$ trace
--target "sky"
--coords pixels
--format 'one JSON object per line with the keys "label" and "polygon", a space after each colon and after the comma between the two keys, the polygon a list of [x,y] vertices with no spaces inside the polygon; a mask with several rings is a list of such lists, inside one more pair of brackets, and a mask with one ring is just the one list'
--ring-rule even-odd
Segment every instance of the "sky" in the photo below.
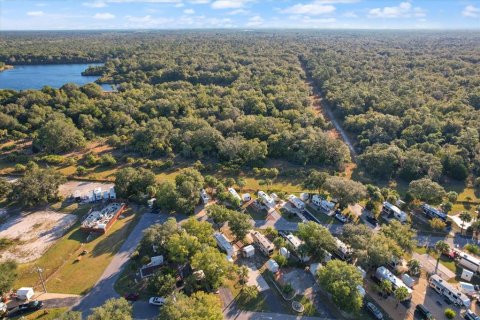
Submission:
{"label": "sky", "polygon": [[59,30],[98,29],[181,29],[226,28],[252,29],[269,28],[357,29],[480,29],[480,0],[309,0],[298,1],[290,0],[0,0],[0,30]]}

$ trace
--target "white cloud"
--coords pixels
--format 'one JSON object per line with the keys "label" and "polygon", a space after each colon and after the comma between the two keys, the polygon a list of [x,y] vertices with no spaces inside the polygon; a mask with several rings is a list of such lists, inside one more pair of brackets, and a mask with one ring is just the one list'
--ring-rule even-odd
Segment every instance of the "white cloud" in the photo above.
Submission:
{"label": "white cloud", "polygon": [[179,0],[104,0],[105,2],[114,3],[180,3],[183,1]]}
{"label": "white cloud", "polygon": [[244,15],[249,14],[249,11],[248,11],[244,9],[236,9],[231,11],[230,11],[226,14],[231,15]]}
{"label": "white cloud", "polygon": [[189,3],[196,4],[206,4],[210,3],[210,0],[190,0]]}
{"label": "white cloud", "polygon": [[107,6],[107,4],[105,2],[101,1],[95,1],[91,2],[86,2],[82,3],[83,6],[95,8],[102,8]]}
{"label": "white cloud", "polygon": [[346,11],[343,15],[343,17],[350,18],[357,18],[358,16],[355,12],[351,11],[347,12]]}
{"label": "white cloud", "polygon": [[258,16],[254,16],[250,18],[249,17],[248,23],[247,21],[246,26],[250,27],[254,27],[259,26],[263,24],[263,19],[262,17],[257,15]]}
{"label": "white cloud", "polygon": [[183,3],[177,3],[176,5],[175,3],[175,7],[180,8],[185,6],[185,4]]}
{"label": "white cloud", "polygon": [[29,16],[35,16],[33,17],[43,16],[44,14],[44,12],[42,11],[30,11],[26,13]]}
{"label": "white cloud", "polygon": [[116,16],[110,13],[96,13],[93,17],[94,19],[105,20],[114,19],[115,17]]}
{"label": "white cloud", "polygon": [[462,15],[466,17],[472,17],[477,18],[475,17],[480,17],[480,8],[475,7],[472,5],[467,5],[462,12]]}
{"label": "white cloud", "polygon": [[214,1],[211,6],[214,9],[231,9],[240,8],[244,7],[245,3],[249,1],[250,0],[216,0],[218,1]]}
{"label": "white cloud", "polygon": [[419,7],[412,8],[412,4],[409,2],[402,2],[397,6],[386,7],[380,8],[374,8],[369,10],[368,15],[369,18],[406,18],[414,16],[415,17],[426,17],[426,11]]}
{"label": "white cloud", "polygon": [[294,14],[309,15],[318,15],[332,13],[337,9],[333,5],[327,4],[323,1],[317,1],[319,0],[304,4],[299,3],[281,10],[282,13]]}
{"label": "white cloud", "polygon": [[190,15],[195,13],[195,10],[190,8],[188,9],[183,10],[183,13],[186,14]]}

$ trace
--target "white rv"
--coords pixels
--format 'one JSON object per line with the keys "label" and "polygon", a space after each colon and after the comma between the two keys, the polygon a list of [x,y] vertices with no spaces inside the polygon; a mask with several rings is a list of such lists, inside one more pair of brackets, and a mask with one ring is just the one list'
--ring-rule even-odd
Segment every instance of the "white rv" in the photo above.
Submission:
{"label": "white rv", "polygon": [[209,202],[210,198],[207,193],[205,189],[201,189],[200,194],[203,204],[207,204]]}
{"label": "white rv", "polygon": [[383,205],[382,209],[382,213],[386,215],[387,216],[392,216],[396,219],[403,223],[406,222],[407,218],[407,214],[394,205],[393,205],[388,202],[384,202]]}
{"label": "white rv", "polygon": [[271,208],[275,207],[275,203],[274,199],[264,192],[262,191],[258,191],[258,198],[259,196],[263,204],[269,208]]}
{"label": "white rv", "polygon": [[289,234],[285,236],[285,237],[292,247],[299,259],[303,262],[309,261],[311,257],[308,256],[304,254],[302,255],[300,254],[298,249],[299,249],[302,244],[304,243],[302,240],[295,236],[291,234]]}
{"label": "white rv", "polygon": [[251,234],[253,240],[260,250],[264,255],[269,256],[274,253],[273,252],[275,247],[273,243],[264,236],[264,235],[257,231],[253,231]]}
{"label": "white rv", "polygon": [[242,199],[239,194],[238,194],[234,188],[230,187],[229,186],[228,191],[233,197],[237,199],[238,199],[241,203]]}
{"label": "white rv", "polygon": [[347,261],[351,259],[352,251],[352,249],[346,244],[337,238],[335,238],[336,244],[336,249],[334,253],[341,259]]}
{"label": "white rv", "polygon": [[400,279],[391,273],[386,267],[382,266],[377,268],[375,275],[376,278],[380,281],[386,280],[392,283],[393,289],[395,290],[400,287],[405,287],[410,295],[404,300],[409,300],[411,299],[412,289],[405,285],[405,283]]}
{"label": "white rv", "polygon": [[328,215],[333,215],[333,211],[335,207],[335,203],[334,203],[322,198],[321,196],[317,195],[313,195],[312,198],[312,203],[317,206]]}
{"label": "white rv", "polygon": [[453,287],[452,285],[445,281],[439,276],[435,274],[435,275],[431,276],[429,280],[429,284],[436,292],[450,300],[453,303],[460,306],[468,308],[470,307],[471,303],[470,299],[464,294],[460,291]]}
{"label": "white rv", "polygon": [[300,210],[304,210],[305,209],[305,205],[303,201],[299,198],[294,195],[289,195],[288,198],[289,202],[293,204],[296,208]]}
{"label": "white rv", "polygon": [[223,234],[216,232],[214,235],[215,238],[218,246],[226,252],[229,257],[233,257],[235,256],[235,252],[234,248],[231,244],[229,240]]}
{"label": "white rv", "polygon": [[480,272],[480,259],[477,258],[471,255],[464,252],[460,251],[457,250],[458,263],[463,267],[472,271],[476,272]]}

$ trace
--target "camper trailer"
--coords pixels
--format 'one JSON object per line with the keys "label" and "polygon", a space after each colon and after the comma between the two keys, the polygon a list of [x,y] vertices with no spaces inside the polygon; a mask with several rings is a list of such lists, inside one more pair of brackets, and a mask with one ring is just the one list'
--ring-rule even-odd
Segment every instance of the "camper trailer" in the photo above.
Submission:
{"label": "camper trailer", "polygon": [[201,189],[200,194],[203,204],[207,204],[209,202],[210,198],[207,193],[205,189]]}
{"label": "camper trailer", "polygon": [[258,247],[259,249],[264,255],[269,256],[273,254],[274,248],[275,248],[273,243],[264,236],[264,235],[257,231],[253,231],[251,234],[254,242]]}
{"label": "camper trailer", "polygon": [[275,203],[274,199],[264,192],[262,191],[258,191],[258,196],[261,200],[263,204],[269,208],[271,208],[275,207]]}
{"label": "camper trailer", "polygon": [[409,300],[411,299],[412,289],[411,289],[407,286],[405,284],[402,280],[397,277],[385,267],[381,266],[382,267],[378,267],[375,273],[375,278],[381,282],[381,281],[386,280],[392,283],[393,288],[394,290],[400,287],[405,287],[407,290],[409,294],[408,298],[405,300]]}
{"label": "camper trailer", "polygon": [[382,213],[387,216],[392,216],[396,219],[403,223],[406,222],[407,218],[407,214],[394,205],[393,205],[388,202],[384,202],[383,205],[382,209]]}
{"label": "camper trailer", "polygon": [[230,188],[229,186],[228,191],[234,198],[239,200],[241,203],[242,199],[235,189],[231,187]]}
{"label": "camper trailer", "polygon": [[333,252],[341,259],[347,261],[349,261],[351,258],[352,251],[350,247],[337,238],[335,238],[336,244],[336,250]]}
{"label": "camper trailer", "polygon": [[289,195],[288,198],[289,202],[294,205],[297,209],[302,210],[306,209],[305,208],[305,203],[299,198],[294,195]]}
{"label": "camper trailer", "polygon": [[432,219],[435,218],[441,219],[442,221],[446,222],[447,218],[447,215],[443,212],[425,203],[425,204],[422,205],[421,208],[424,214],[428,217]]}
{"label": "camper trailer", "polygon": [[295,252],[297,257],[303,262],[309,261],[310,259],[310,257],[304,254],[300,254],[299,249],[300,247],[304,242],[297,237],[291,234],[289,234],[285,236],[285,238],[292,247]]}
{"label": "camper trailer", "polygon": [[461,266],[474,272],[480,272],[480,260],[477,258],[471,255],[464,252],[458,251],[456,251],[457,255],[458,262]]}
{"label": "camper trailer", "polygon": [[312,203],[317,206],[325,213],[328,215],[333,215],[335,206],[335,203],[329,201],[325,199],[324,199],[318,195],[313,195],[312,199]]}
{"label": "camper trailer", "polygon": [[234,248],[231,244],[229,240],[223,234],[216,232],[214,235],[216,241],[218,246],[223,250],[226,252],[229,257],[233,257],[235,256],[235,252]]}
{"label": "camper trailer", "polygon": [[450,284],[444,280],[439,276],[435,274],[429,280],[429,284],[436,292],[445,297],[450,301],[455,304],[464,307],[469,308],[471,303],[470,299],[464,294],[455,288]]}

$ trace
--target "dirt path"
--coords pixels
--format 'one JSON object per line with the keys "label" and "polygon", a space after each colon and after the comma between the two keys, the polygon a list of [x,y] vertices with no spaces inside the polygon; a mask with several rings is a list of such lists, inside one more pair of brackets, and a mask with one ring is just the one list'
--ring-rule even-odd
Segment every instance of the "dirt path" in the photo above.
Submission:
{"label": "dirt path", "polygon": [[307,81],[307,85],[311,88],[312,96],[311,95],[312,106],[316,112],[323,115],[326,120],[331,122],[334,126],[334,130],[330,131],[333,136],[337,138],[341,138],[349,148],[351,155],[352,161],[356,161],[357,152],[352,141],[346,132],[343,128],[331,109],[323,99],[319,91],[314,84],[312,79],[308,73],[305,65],[301,59],[300,60],[301,66],[305,73]]}

